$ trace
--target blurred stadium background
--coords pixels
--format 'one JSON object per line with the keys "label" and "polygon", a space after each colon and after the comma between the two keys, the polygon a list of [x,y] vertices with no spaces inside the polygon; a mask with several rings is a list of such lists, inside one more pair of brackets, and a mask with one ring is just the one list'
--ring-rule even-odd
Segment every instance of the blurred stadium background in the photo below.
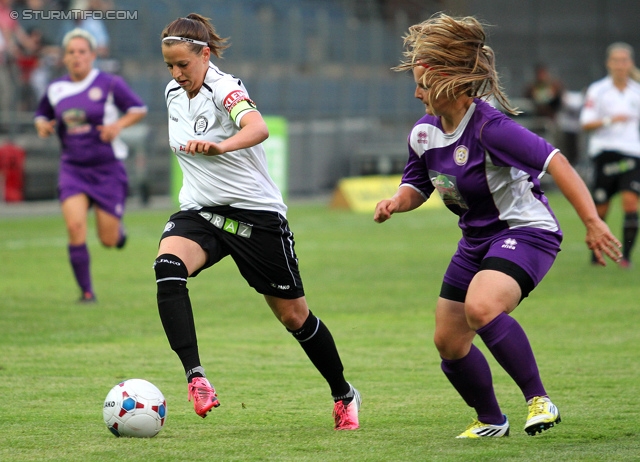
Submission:
{"label": "blurred stadium background", "polygon": [[[362,175],[399,173],[406,159],[406,135],[423,110],[413,97],[414,86],[410,76],[391,72],[402,51],[402,36],[409,25],[422,21],[439,10],[455,15],[474,15],[489,24],[489,45],[494,47],[505,90],[525,113],[518,120],[548,137],[556,128],[532,115],[529,101],[522,98],[525,86],[534,78],[534,67],[544,62],[568,90],[578,95],[591,82],[605,75],[604,58],[606,46],[615,41],[626,41],[640,51],[640,29],[638,21],[638,0],[223,0],[140,0],[82,1],[25,0],[10,2],[19,13],[29,9],[45,11],[39,19],[19,20],[27,33],[39,32],[45,45],[60,44],[61,20],[49,19],[46,12],[83,6],[131,12],[137,19],[105,20],[110,40],[108,54],[99,60],[99,66],[122,75],[147,103],[150,112],[144,123],[127,135],[131,150],[128,164],[131,181],[131,194],[144,198],[170,194],[170,152],[168,145],[163,91],[170,77],[161,57],[159,36],[164,26],[175,18],[195,11],[211,18],[221,36],[229,37],[231,45],[219,67],[242,78],[262,114],[285,117],[288,121],[288,197],[310,196],[329,193],[341,178]],[[54,200],[58,154],[58,140],[38,140],[31,121],[38,90],[29,85],[24,63],[13,68],[15,90],[11,91],[12,105],[0,115],[0,146],[10,142],[27,152],[24,167],[24,201]],[[53,78],[64,71],[53,56],[44,53],[33,58],[30,69],[43,68]]]}

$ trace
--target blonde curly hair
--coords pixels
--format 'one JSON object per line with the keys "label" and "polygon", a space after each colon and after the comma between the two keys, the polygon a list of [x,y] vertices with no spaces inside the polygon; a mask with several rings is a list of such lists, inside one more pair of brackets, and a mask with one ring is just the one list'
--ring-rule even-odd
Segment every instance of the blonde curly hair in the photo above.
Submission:
{"label": "blonde curly hair", "polygon": [[426,68],[422,78],[422,84],[430,87],[429,99],[433,101],[444,93],[451,100],[463,95],[481,98],[494,98],[508,113],[519,114],[517,108],[513,107],[501,87],[498,74],[495,67],[495,55],[492,49],[485,44],[486,36],[483,26],[476,18],[471,16],[456,18],[439,12],[427,20],[410,27],[407,34],[403,37],[405,49],[402,62],[391,70],[400,71],[413,70],[417,65]]}

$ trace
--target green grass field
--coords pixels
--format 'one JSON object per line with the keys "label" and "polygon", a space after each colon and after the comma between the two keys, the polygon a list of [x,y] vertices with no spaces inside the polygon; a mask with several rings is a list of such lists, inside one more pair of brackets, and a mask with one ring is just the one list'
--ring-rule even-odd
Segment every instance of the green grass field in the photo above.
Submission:
{"label": "green grass field", "polygon": [[[0,219],[0,461],[188,461],[192,460],[247,461],[485,461],[526,460],[607,461],[640,460],[640,309],[638,283],[640,268],[624,271],[611,264],[604,269],[589,266],[582,225],[563,198],[552,194],[551,199],[566,236],[560,256],[546,279],[514,313],[529,335],[547,389],[562,412],[562,424],[533,438],[521,431],[528,411],[518,388],[490,356],[497,396],[512,425],[510,438],[490,440],[455,440],[474,416],[440,371],[438,355],[432,343],[434,306],[443,273],[459,237],[455,216],[440,208],[399,215],[381,226],[374,223],[371,216],[330,209],[323,203],[292,204],[289,214],[310,308],[331,328],[341,353],[347,377],[362,393],[361,429],[352,433],[332,431],[332,403],[327,386],[294,340],[276,321],[260,295],[248,287],[229,258],[189,282],[203,362],[223,404],[205,419],[197,417],[187,399],[187,387],[178,358],[169,347],[157,314],[153,264],[159,235],[171,210],[135,210],[125,216],[130,238],[123,252],[101,248],[91,227],[90,251],[98,305],[85,307],[74,302],[79,295],[67,260],[65,231],[60,215]],[[114,438],[102,421],[102,403],[109,389],[123,379],[136,377],[150,380],[162,390],[168,402],[168,419],[160,435],[151,439]],[[620,217],[616,206],[609,222],[619,235]]]}

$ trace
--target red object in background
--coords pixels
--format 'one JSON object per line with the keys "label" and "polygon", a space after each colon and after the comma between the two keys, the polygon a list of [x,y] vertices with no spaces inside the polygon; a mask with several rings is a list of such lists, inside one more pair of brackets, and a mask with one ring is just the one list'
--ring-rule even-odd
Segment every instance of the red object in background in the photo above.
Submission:
{"label": "red object in background", "polygon": [[9,143],[0,146],[0,176],[4,181],[4,185],[0,184],[0,187],[4,187],[4,200],[7,202],[18,202],[23,200],[24,182],[24,171],[25,151],[19,146]]}

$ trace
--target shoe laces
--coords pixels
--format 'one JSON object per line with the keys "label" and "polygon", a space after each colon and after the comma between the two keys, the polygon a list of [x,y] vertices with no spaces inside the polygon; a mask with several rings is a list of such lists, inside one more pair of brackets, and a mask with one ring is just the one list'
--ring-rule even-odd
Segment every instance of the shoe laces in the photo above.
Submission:
{"label": "shoe laces", "polygon": [[483,423],[476,419],[471,424],[470,423],[466,429],[466,431],[471,430],[475,428],[479,428],[484,426],[487,424],[483,424]]}
{"label": "shoe laces", "polygon": [[339,426],[352,424],[356,423],[351,420],[348,410],[348,405],[344,404],[343,400],[340,400],[335,403],[334,410],[334,415],[336,422],[336,426]]}
{"label": "shoe laces", "polygon": [[192,397],[197,401],[206,401],[210,396],[212,401],[214,401],[217,395],[214,389],[203,380],[194,379],[193,381],[189,383],[189,400],[190,402]]}
{"label": "shoe laces", "polygon": [[546,413],[545,406],[546,400],[540,396],[533,398],[529,407],[529,413],[531,417],[541,415]]}

